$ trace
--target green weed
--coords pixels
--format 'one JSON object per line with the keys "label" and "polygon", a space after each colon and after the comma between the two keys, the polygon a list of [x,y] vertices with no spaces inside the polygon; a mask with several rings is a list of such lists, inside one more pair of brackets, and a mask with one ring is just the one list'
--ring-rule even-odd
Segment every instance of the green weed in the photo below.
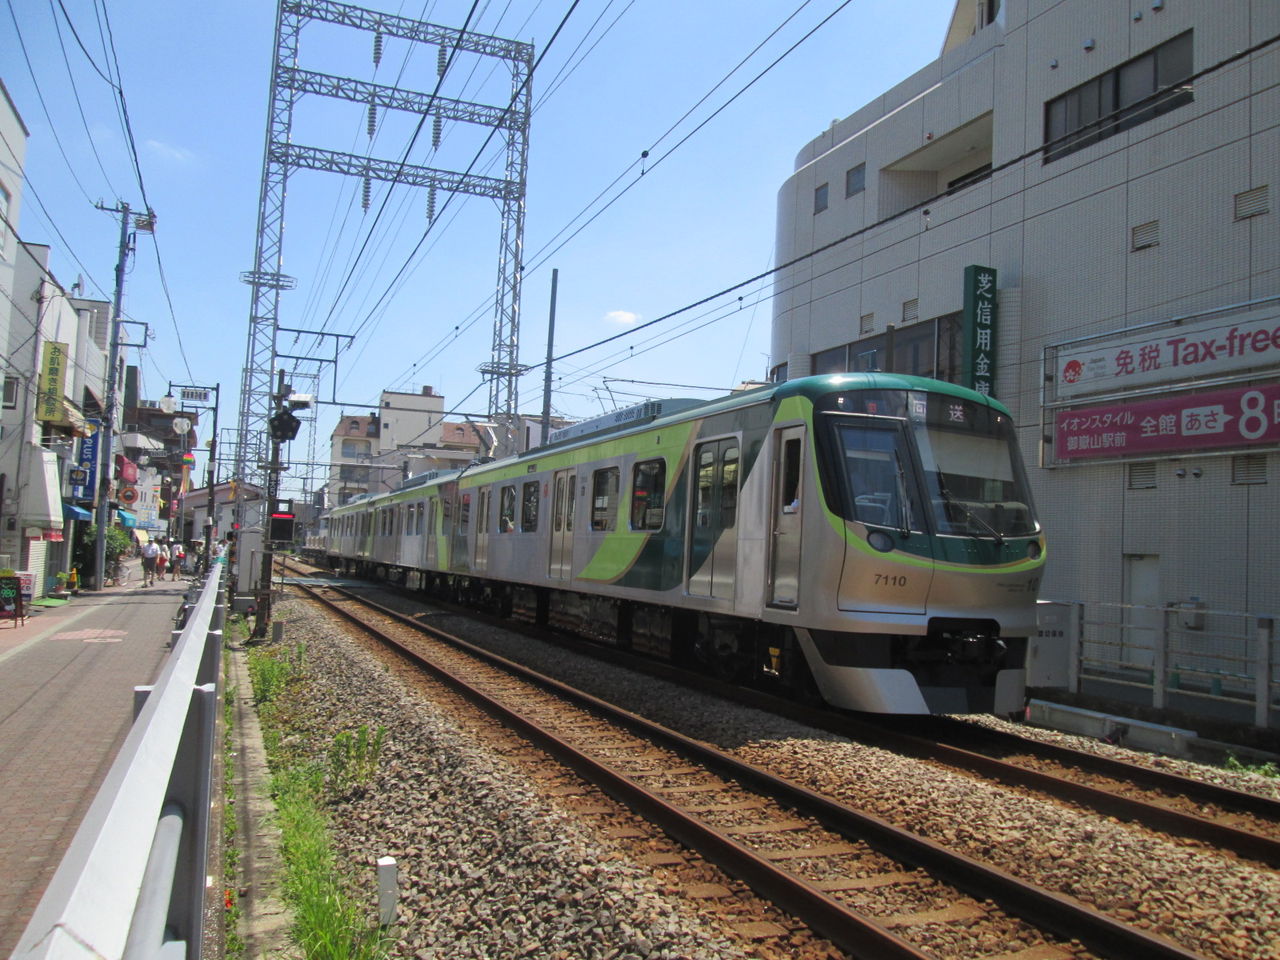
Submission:
{"label": "green weed", "polygon": [[328,780],[330,791],[336,795],[343,795],[355,787],[365,787],[376,773],[385,738],[386,728],[380,725],[371,738],[368,726],[362,724],[354,735],[346,730],[336,735],[328,753]]}
{"label": "green weed", "polygon": [[1280,765],[1273,761],[1269,761],[1259,764],[1251,764],[1240,761],[1233,755],[1229,755],[1225,764],[1226,769],[1239,772],[1246,772],[1272,778],[1280,778]]}

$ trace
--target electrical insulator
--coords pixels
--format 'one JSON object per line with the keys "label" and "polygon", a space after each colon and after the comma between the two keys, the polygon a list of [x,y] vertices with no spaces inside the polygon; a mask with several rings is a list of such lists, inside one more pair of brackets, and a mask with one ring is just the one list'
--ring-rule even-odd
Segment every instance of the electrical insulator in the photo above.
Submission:
{"label": "electrical insulator", "polygon": [[379,66],[382,57],[383,43],[383,35],[379,32],[375,32],[373,42],[373,62],[375,66]]}
{"label": "electrical insulator", "polygon": [[436,186],[429,186],[427,208],[427,216],[429,223],[433,222],[435,218],[436,196]]}
{"label": "electrical insulator", "polygon": [[442,45],[438,50],[438,61],[437,70],[439,76],[443,76],[446,70],[447,58],[445,49]]}
{"label": "electrical insulator", "polygon": [[438,115],[433,117],[432,140],[432,144],[433,148],[438,148],[441,142],[442,126],[442,118]]}
{"label": "electrical insulator", "polygon": [[369,210],[371,198],[371,179],[366,176],[363,180],[362,195],[362,206],[365,211]]}
{"label": "electrical insulator", "polygon": [[369,139],[372,139],[375,133],[377,116],[376,111],[376,106],[371,103],[368,107],[367,130]]}

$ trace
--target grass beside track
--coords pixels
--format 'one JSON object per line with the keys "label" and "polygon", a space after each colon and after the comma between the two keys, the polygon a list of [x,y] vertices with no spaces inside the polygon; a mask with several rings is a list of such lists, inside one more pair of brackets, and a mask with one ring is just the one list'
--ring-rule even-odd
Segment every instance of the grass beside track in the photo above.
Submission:
{"label": "grass beside track", "polygon": [[353,886],[339,868],[331,842],[327,802],[332,792],[326,789],[326,767],[322,762],[284,749],[284,742],[324,738],[324,733],[310,730],[307,737],[291,737],[298,732],[290,705],[290,694],[306,683],[304,667],[305,648],[253,647],[248,652],[249,669],[272,777],[272,789],[279,822],[285,871],[284,894],[294,913],[293,936],[307,960],[379,960],[386,956],[388,942],[372,917],[372,911],[349,894]]}

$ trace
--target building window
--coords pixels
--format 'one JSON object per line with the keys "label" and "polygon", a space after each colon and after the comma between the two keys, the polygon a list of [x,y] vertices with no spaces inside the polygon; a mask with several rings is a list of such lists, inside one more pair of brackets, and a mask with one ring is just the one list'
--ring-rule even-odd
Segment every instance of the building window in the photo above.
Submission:
{"label": "building window", "polygon": [[1232,457],[1232,474],[1231,483],[1238,485],[1261,484],[1267,483],[1266,454],[1245,454]]}
{"label": "building window", "polygon": [[1234,198],[1235,220],[1242,220],[1269,212],[1269,187],[1265,185],[1236,195]]}
{"label": "building window", "polygon": [[366,441],[357,441],[344,439],[341,446],[341,455],[345,458],[351,458],[368,457],[370,454],[370,444]]}
{"label": "building window", "polygon": [[902,322],[905,324],[914,322],[919,319],[919,306],[918,299],[911,299],[902,303]]}
{"label": "building window", "polygon": [[7,224],[10,213],[11,193],[4,185],[0,184],[0,232],[0,260],[7,259],[6,250],[7,252],[9,234]]}
{"label": "building window", "polygon": [[3,409],[15,409],[17,406],[19,390],[19,377],[11,375],[4,376],[3,391]]}
{"label": "building window", "polygon": [[1145,53],[1045,103],[1045,144],[1044,163],[1048,163],[1194,101],[1194,94],[1185,82],[1193,73],[1193,31],[1188,31]]}
{"label": "building window", "polygon": [[638,463],[634,466],[630,525],[632,530],[657,530],[662,528],[664,519],[665,477],[665,460],[660,459]]}
{"label": "building window", "polygon": [[616,527],[616,522],[620,473],[618,467],[595,471],[593,475],[593,486],[591,512],[591,530],[596,531],[613,531]]}
{"label": "building window", "polygon": [[814,213],[815,215],[826,210],[828,206],[828,184],[824,183],[816,188],[814,194]]}
{"label": "building window", "polygon": [[1133,227],[1131,232],[1132,242],[1131,249],[1135,251],[1159,245],[1159,221],[1157,220]]}
{"label": "building window", "polygon": [[863,163],[851,168],[846,171],[846,197],[850,197],[865,190],[865,163]]}
{"label": "building window", "polygon": [[1128,474],[1127,483],[1128,489],[1155,489],[1157,485],[1155,462],[1144,462],[1142,463],[1132,463],[1128,465]]}
{"label": "building window", "polygon": [[819,375],[841,373],[847,371],[847,346],[841,346],[815,354],[812,358],[812,375]]}
{"label": "building window", "polygon": [[871,334],[874,330],[874,313],[870,313],[861,315],[859,327],[862,335]]}
{"label": "building window", "polygon": [[521,514],[521,530],[525,532],[536,531],[539,511],[539,481],[530,481],[523,484]]}
{"label": "building window", "polygon": [[788,363],[776,365],[771,372],[771,382],[776,383],[782,383],[787,381],[788,377]]}

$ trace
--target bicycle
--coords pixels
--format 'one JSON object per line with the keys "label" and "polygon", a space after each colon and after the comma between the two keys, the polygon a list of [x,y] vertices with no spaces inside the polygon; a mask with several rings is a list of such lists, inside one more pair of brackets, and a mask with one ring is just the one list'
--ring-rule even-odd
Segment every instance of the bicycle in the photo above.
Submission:
{"label": "bicycle", "polygon": [[130,573],[125,563],[121,559],[117,559],[107,566],[106,586],[126,586],[129,579]]}

